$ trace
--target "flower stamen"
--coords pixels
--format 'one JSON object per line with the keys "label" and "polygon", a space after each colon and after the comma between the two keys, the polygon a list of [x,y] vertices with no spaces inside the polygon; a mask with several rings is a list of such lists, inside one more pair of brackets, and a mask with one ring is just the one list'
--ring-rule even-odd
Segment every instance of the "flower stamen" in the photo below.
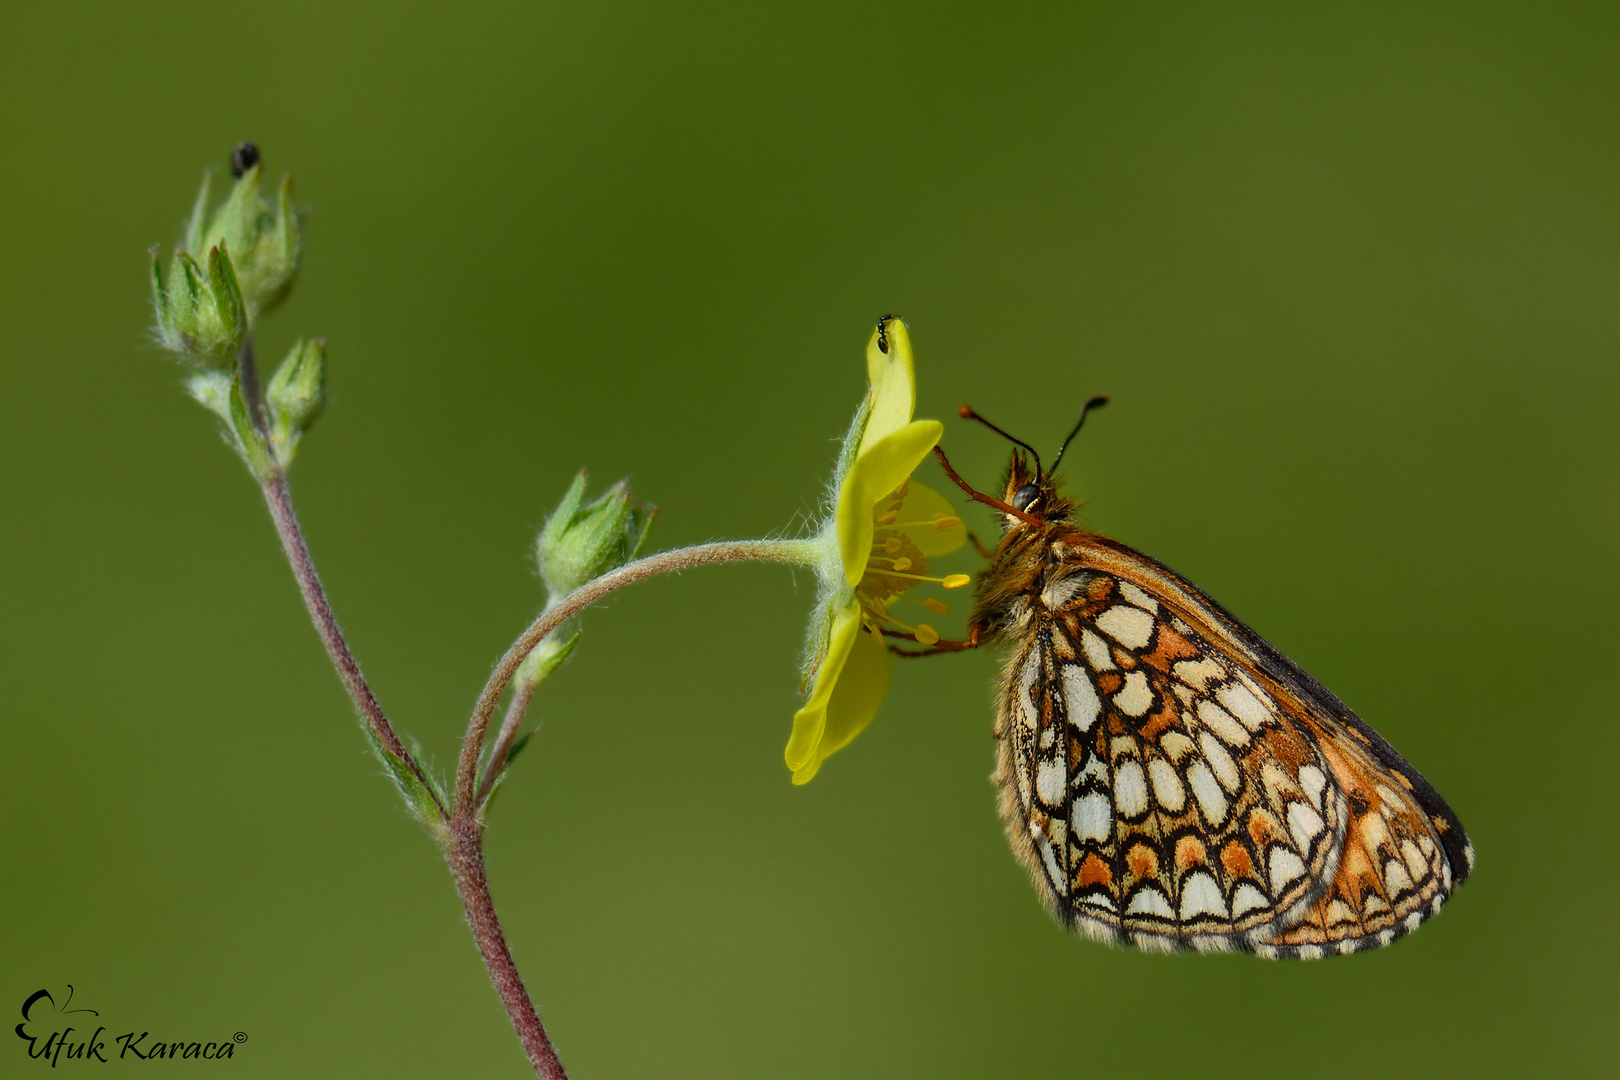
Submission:
{"label": "flower stamen", "polygon": [[[883,577],[893,577],[925,582],[937,583],[948,589],[960,587],[967,584],[971,579],[965,574],[950,575],[944,578],[917,575],[903,572],[897,569],[876,571]],[[897,560],[897,566],[900,561],[906,560]]]}
{"label": "flower stamen", "polygon": [[902,523],[894,523],[892,518],[887,523],[881,518],[875,519],[875,524],[882,525],[887,528],[896,529],[921,528],[926,527],[946,531],[961,523],[959,518],[942,517],[923,521],[917,521]]}

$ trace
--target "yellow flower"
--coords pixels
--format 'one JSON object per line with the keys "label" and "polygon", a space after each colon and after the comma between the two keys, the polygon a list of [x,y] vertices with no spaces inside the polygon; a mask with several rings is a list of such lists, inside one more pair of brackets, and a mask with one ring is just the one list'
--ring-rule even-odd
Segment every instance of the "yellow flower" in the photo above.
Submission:
{"label": "yellow flower", "polygon": [[[870,390],[847,435],[829,494],[833,511],[815,540],[822,553],[817,568],[821,589],[804,666],[809,697],[796,715],[784,756],[796,785],[810,781],[826,758],[849,743],[873,720],[887,691],[892,660],[883,636],[886,629],[929,645],[940,638],[925,621],[911,625],[890,613],[888,605],[925,581],[956,589],[970,581],[964,573],[941,578],[927,577],[928,559],[951,553],[965,542],[965,528],[943,496],[909,478],[944,433],[939,421],[911,419],[916,398],[913,356],[906,328],[898,318],[884,317],[866,351]],[[932,598],[920,602],[931,611],[945,613],[945,604]]]}

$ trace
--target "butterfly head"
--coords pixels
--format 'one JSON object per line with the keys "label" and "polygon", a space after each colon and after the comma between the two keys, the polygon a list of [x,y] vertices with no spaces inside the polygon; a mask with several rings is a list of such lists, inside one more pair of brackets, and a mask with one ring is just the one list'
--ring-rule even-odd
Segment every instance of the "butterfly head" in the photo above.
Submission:
{"label": "butterfly head", "polygon": [[[1003,501],[1021,513],[1042,522],[1066,519],[1075,508],[1075,501],[1060,494],[1056,477],[1050,470],[1042,471],[1038,458],[1021,450],[1013,450],[1003,486]],[[1028,525],[1027,521],[1007,515],[1009,527]]]}
{"label": "butterfly head", "polygon": [[1106,403],[1108,399],[1100,394],[1087,401],[1075,426],[1064,441],[1050,468],[1043,468],[1039,454],[1033,447],[1009,434],[964,405],[958,411],[963,418],[975,420],[1006,438],[1015,445],[1003,485],[1003,498],[997,500],[978,494],[951,471],[952,476],[969,494],[1002,510],[1007,529],[1040,526],[1049,522],[1067,520],[1078,505],[1075,501],[1059,494],[1056,469],[1068,447],[1081,428],[1089,411]]}

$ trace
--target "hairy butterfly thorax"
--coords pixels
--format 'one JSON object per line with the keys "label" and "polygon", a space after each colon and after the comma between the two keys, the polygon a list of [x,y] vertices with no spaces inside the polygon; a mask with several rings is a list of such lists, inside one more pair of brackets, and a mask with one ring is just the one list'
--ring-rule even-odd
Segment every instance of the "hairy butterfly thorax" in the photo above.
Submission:
{"label": "hairy butterfly thorax", "polygon": [[1252,951],[1265,956],[1312,958],[1387,944],[1433,915],[1472,868],[1473,850],[1456,815],[1423,776],[1341,701],[1197,588],[1161,564],[1074,521],[1077,504],[1058,490],[1053,464],[964,406],[962,412],[1017,443],[1000,499],[973,490],[935,450],[954,482],[1001,515],[1005,533],[980,574],[965,645],[1004,644],[1012,647],[996,691],[997,785],[1009,839],[1048,907],[1064,923],[1092,938],[1157,950]]}

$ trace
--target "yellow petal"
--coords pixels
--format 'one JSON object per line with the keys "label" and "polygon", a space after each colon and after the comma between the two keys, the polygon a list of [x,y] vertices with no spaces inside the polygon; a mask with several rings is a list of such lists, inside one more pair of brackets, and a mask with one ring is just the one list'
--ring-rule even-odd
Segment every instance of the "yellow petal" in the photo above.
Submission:
{"label": "yellow petal", "polygon": [[810,697],[794,716],[792,732],[784,753],[785,764],[796,773],[809,765],[813,772],[819,763],[815,757],[815,752],[823,737],[828,703],[857,638],[862,636],[859,606],[852,603],[835,614],[825,651],[817,668]]}
{"label": "yellow petal", "polygon": [[886,324],[887,353],[878,348],[878,332],[874,332],[867,351],[868,371],[872,394],[872,409],[859,449],[862,454],[879,441],[902,428],[911,421],[915,405],[915,379],[913,355],[908,333],[902,321],[892,317]]}
{"label": "yellow petal", "polygon": [[[810,702],[795,717],[793,734],[789,744],[789,765],[794,768],[793,782],[797,785],[806,783],[814,776],[825,759],[851,742],[875,717],[887,693],[892,669],[892,658],[886,646],[867,633],[859,633],[859,613],[853,612],[850,646],[830,686],[820,675]],[[801,716],[808,736],[813,729],[815,738],[795,767],[793,753],[801,736]],[[820,712],[818,717],[805,716],[812,708]]]}
{"label": "yellow petal", "polygon": [[843,484],[836,512],[836,525],[846,579],[851,586],[857,584],[864,574],[874,535],[873,510],[877,503],[897,488],[916,468],[938,442],[943,433],[943,425],[936,421],[915,421],[879,440],[859,456]]}
{"label": "yellow petal", "polygon": [[951,553],[965,544],[967,531],[957,514],[956,509],[937,491],[913,480],[908,489],[899,511],[894,527],[903,527],[903,532],[925,556],[931,558]]}

